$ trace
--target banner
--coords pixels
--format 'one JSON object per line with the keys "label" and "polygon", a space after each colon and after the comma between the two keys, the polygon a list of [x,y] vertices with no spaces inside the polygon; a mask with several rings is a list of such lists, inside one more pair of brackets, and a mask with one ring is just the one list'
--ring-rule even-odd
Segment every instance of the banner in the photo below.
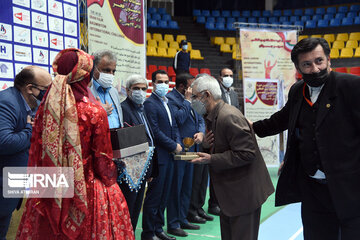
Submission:
{"label": "banner", "polygon": [[[240,44],[241,48],[244,96],[244,113],[247,118],[252,121],[261,120],[270,116],[283,107],[284,103],[287,99],[287,95],[290,88],[295,81],[296,70],[291,60],[291,51],[297,42],[297,31],[293,30],[287,31],[277,31],[258,29],[240,29]],[[279,136],[272,136],[264,138],[258,138],[259,146],[267,165],[279,165],[280,147]]]}
{"label": "banner", "polygon": [[145,77],[146,71],[146,54],[145,35],[146,31],[144,17],[144,0],[88,0],[88,31],[89,53],[91,54],[99,50],[111,50],[117,57],[117,64],[114,85],[120,92],[124,93],[124,81],[130,74],[139,74]]}
{"label": "banner", "polygon": [[37,65],[52,73],[52,63],[58,52],[65,48],[79,48],[79,9],[77,0],[7,0],[0,2],[0,90],[13,85],[13,81],[16,74],[22,70],[25,66],[32,65]]}

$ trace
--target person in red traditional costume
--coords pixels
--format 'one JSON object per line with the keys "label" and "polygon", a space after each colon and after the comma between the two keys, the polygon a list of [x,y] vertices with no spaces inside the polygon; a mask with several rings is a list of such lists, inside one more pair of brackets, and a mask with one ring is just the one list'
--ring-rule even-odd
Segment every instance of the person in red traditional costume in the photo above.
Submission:
{"label": "person in red traditional costume", "polygon": [[29,198],[20,223],[16,239],[117,239],[135,239],[126,201],[119,187],[116,183],[117,175],[116,165],[112,161],[112,150],[107,115],[105,111],[88,90],[88,86],[90,82],[93,63],[91,56],[81,50],[72,48],[61,51],[54,60],[53,67],[56,76],[39,107],[35,120],[35,124],[31,142],[29,161],[29,167],[74,167],[74,186],[75,192],[73,198]]}

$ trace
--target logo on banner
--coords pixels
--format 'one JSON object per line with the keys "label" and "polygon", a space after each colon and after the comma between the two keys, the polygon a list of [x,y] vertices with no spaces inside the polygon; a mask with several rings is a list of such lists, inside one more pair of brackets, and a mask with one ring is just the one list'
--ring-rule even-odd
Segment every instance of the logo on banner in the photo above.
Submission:
{"label": "logo on banner", "polygon": [[21,13],[15,13],[14,16],[21,21],[23,21],[23,13],[19,12]]}
{"label": "logo on banner", "polygon": [[49,13],[54,14],[52,15],[61,16],[61,18],[63,13],[62,10],[62,3],[53,0],[48,2],[49,6]]}
{"label": "logo on banner", "polygon": [[0,23],[0,39],[2,40],[6,40],[11,41],[12,39],[12,26],[8,24],[6,24]]}
{"label": "logo on banner", "polygon": [[1,23],[0,32],[0,36],[2,37],[6,35],[7,31],[4,25],[2,24]]}
{"label": "logo on banner", "polygon": [[3,64],[0,64],[0,71],[1,73],[5,73],[6,74],[8,70],[9,69],[7,65]]}
{"label": "logo on banner", "polygon": [[99,7],[102,7],[104,3],[104,0],[88,0],[87,3],[87,7],[91,6],[93,4],[97,4],[101,6]]}
{"label": "logo on banner", "polygon": [[30,11],[14,7],[13,8],[14,23],[22,24],[23,25],[30,26]]}
{"label": "logo on banner", "polygon": [[14,41],[17,42],[28,44],[30,44],[30,29],[23,28],[17,27],[15,25],[14,30]]}
{"label": "logo on banner", "polygon": [[50,47],[53,48],[61,50],[63,49],[63,40],[62,36],[61,36],[50,34]]}
{"label": "logo on banner", "polygon": [[280,37],[284,45],[284,49],[289,52],[293,51],[292,50],[296,44],[296,42],[292,43],[291,44],[291,40],[288,40],[287,37],[288,36],[287,32],[277,32],[277,33]]}
{"label": "logo on banner", "polygon": [[256,82],[256,87],[255,87],[257,95],[258,96],[260,101],[269,106],[273,106],[277,104],[277,83],[273,82]]}
{"label": "logo on banner", "polygon": [[142,33],[144,31],[143,28],[144,23],[143,22],[143,13],[142,9],[143,1],[137,0],[132,1],[124,0],[108,0],[114,19],[121,30],[127,38],[138,44],[144,44],[144,37]]}

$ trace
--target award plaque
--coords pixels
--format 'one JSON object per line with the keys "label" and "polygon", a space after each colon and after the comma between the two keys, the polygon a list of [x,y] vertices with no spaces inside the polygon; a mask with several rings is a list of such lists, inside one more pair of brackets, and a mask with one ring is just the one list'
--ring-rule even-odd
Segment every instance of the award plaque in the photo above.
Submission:
{"label": "award plaque", "polygon": [[183,139],[184,149],[186,151],[179,154],[176,154],[174,158],[176,160],[182,160],[189,161],[199,157],[196,153],[197,152],[188,152],[189,150],[194,144],[195,143],[193,138],[187,137],[186,137]]}

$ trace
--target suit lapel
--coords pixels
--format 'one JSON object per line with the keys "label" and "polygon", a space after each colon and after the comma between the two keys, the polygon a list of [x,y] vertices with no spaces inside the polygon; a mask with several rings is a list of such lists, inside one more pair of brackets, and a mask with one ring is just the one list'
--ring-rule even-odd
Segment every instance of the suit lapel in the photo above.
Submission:
{"label": "suit lapel", "polygon": [[[154,100],[158,102],[159,104],[160,109],[163,111],[163,115],[165,116],[168,121],[170,128],[171,126],[170,119],[169,119],[167,111],[164,106],[162,101],[158,96],[154,95],[153,96]],[[172,114],[170,108],[169,109],[171,114]]]}
{"label": "suit lapel", "polygon": [[[128,98],[126,100],[128,105],[129,105],[132,110],[132,112],[137,120],[138,122],[138,123],[142,124],[142,121],[133,102]],[[145,118],[145,113],[144,116]]]}

